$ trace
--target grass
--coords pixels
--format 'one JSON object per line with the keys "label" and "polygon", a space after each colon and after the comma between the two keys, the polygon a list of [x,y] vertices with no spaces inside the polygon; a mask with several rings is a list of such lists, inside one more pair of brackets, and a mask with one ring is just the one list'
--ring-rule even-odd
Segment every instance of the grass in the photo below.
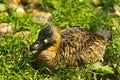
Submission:
{"label": "grass", "polygon": [[[93,70],[91,67],[91,65],[85,66],[76,67],[72,67],[64,69],[62,68],[58,68],[55,72],[47,69],[43,69],[38,71],[33,69],[27,62],[29,62],[29,61],[26,56],[28,54],[29,56],[29,49],[30,45],[26,39],[27,38],[31,43],[34,42],[37,36],[39,30],[43,27],[44,23],[36,23],[32,20],[32,16],[30,13],[23,15],[19,15],[12,9],[7,8],[10,13],[10,16],[5,16],[5,15],[0,17],[0,22],[9,22],[15,24],[15,26],[13,29],[13,31],[0,38],[0,80],[106,80],[104,79],[109,78],[112,80],[119,80],[120,72],[120,57],[119,59],[120,53],[120,26],[120,17],[114,14],[112,14],[111,9],[113,5],[120,5],[120,3],[115,2],[120,0],[112,0],[106,1],[98,0],[101,2],[98,6],[94,6],[92,2],[88,0],[57,0],[59,1],[54,0],[50,1],[49,0],[43,1],[45,0],[38,0],[41,5],[39,9],[43,11],[50,12],[52,13],[52,17],[49,19],[48,23],[51,23],[59,27],[59,29],[63,29],[67,26],[82,26],[90,30],[95,31],[98,27],[103,25],[107,27],[113,28],[114,35],[112,40],[108,46],[107,46],[104,58],[104,64],[109,66],[108,70],[104,69],[102,71],[102,67],[101,69]],[[19,36],[14,34],[21,31],[29,31],[30,33],[24,36]],[[109,72],[109,68],[111,68],[113,72]],[[1,14],[3,13],[2,11]]]}

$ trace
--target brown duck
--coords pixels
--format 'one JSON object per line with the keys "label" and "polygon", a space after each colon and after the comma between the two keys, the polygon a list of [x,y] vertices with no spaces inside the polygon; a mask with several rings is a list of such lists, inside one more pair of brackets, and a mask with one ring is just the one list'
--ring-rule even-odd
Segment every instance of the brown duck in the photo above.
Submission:
{"label": "brown duck", "polygon": [[110,31],[107,31],[103,28],[105,27],[100,27],[97,31],[96,33],[92,32],[80,27],[76,27],[66,28],[60,31],[55,26],[51,25],[45,25],[41,30],[38,36],[38,39],[31,45],[30,49],[31,51],[36,50],[38,51],[33,55],[31,59],[32,59],[32,64],[33,68],[37,69],[45,67],[50,68],[54,68],[62,63],[63,65],[68,66],[79,66],[82,64],[91,63],[95,63],[93,62],[99,61],[102,59],[105,52],[105,50],[106,44],[111,37]]}

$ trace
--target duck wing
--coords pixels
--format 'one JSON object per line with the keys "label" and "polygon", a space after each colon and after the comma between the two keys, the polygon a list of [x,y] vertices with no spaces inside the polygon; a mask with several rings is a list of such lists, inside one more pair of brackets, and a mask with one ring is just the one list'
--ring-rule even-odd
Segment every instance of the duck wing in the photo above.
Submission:
{"label": "duck wing", "polygon": [[75,27],[71,28],[68,28],[61,30],[61,43],[59,53],[60,51],[60,53],[63,57],[63,59],[69,61],[67,62],[73,64],[78,65],[82,63],[93,63],[102,58],[105,50],[105,46],[106,44],[103,36],[99,35],[95,33],[80,27]]}

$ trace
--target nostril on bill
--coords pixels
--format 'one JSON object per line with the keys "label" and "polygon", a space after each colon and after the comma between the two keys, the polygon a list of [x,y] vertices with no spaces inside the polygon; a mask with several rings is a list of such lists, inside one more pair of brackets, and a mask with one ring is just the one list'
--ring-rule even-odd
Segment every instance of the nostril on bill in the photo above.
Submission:
{"label": "nostril on bill", "polygon": [[30,47],[30,51],[33,51],[38,49],[39,48],[39,44],[34,44]]}

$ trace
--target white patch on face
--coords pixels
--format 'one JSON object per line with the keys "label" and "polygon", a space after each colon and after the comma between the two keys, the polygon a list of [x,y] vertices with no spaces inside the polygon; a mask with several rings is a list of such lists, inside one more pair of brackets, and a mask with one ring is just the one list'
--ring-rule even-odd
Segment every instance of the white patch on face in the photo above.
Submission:
{"label": "white patch on face", "polygon": [[46,40],[45,38],[44,43],[47,44],[48,42],[47,38]]}

